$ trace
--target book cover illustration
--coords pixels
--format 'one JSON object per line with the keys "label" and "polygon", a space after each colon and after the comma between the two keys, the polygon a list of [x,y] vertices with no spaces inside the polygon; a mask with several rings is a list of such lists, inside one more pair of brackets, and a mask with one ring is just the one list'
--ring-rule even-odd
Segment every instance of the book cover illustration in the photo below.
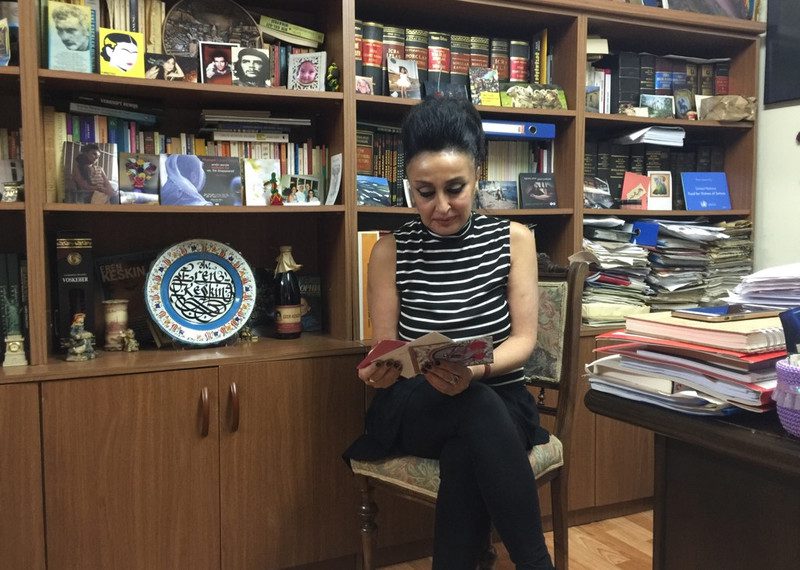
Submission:
{"label": "book cover illustration", "polygon": [[554,175],[551,173],[520,173],[519,180],[520,207],[526,209],[551,208],[557,207],[557,199]]}
{"label": "book cover illustration", "polygon": [[648,209],[647,202],[650,180],[648,176],[632,172],[625,172],[623,182],[621,196],[621,207],[624,209]]}
{"label": "book cover illustration", "polygon": [[485,209],[518,209],[518,198],[517,185],[516,181],[480,181],[477,196],[478,207]]}
{"label": "book cover illustration", "polygon": [[119,154],[119,169],[120,173],[119,194],[119,204],[159,204],[159,156],[154,154],[133,154],[124,152]]}
{"label": "book cover illustration", "polygon": [[327,54],[324,52],[317,52],[288,55],[288,89],[302,90],[325,91],[325,85],[324,81],[327,59]]}
{"label": "book cover illustration", "polygon": [[160,204],[165,205],[178,205],[182,206],[195,205],[203,206],[214,205],[241,205],[242,195],[242,184],[239,158],[203,156],[177,154],[165,155],[161,154],[160,159]]}
{"label": "book cover illustration", "polygon": [[648,171],[649,184],[649,190],[647,198],[647,210],[672,210],[672,173],[669,171]]}
{"label": "book cover illustration", "polygon": [[421,89],[416,61],[411,60],[397,59],[390,56],[387,60],[387,70],[389,85],[389,96],[408,99],[421,99]]}
{"label": "book cover illustration", "polygon": [[322,199],[320,183],[318,178],[313,176],[293,175],[285,175],[281,177],[281,185],[283,189],[283,202],[285,206],[297,206],[322,205]]}
{"label": "book cover illustration", "polygon": [[65,195],[64,202],[68,203],[99,204],[119,204],[119,186],[117,145],[110,143],[80,143],[66,140],[63,144],[63,166]]}
{"label": "book cover illustration", "polygon": [[190,66],[194,74],[194,79],[190,79],[187,73],[186,63],[180,60],[186,59],[171,55],[155,53],[145,53],[145,78],[150,79],[184,82],[196,82],[197,62]]}
{"label": "book cover illustration", "polygon": [[272,68],[270,55],[270,51],[265,49],[246,47],[232,47],[233,75],[233,85],[252,87],[270,87],[272,84]]}
{"label": "book cover illustration", "polygon": [[99,41],[99,67],[101,75],[110,75],[143,78],[145,77],[145,49],[144,34],[136,32],[130,32],[99,27],[98,31]]}
{"label": "book cover illustration", "polygon": [[232,85],[233,78],[232,57],[232,49],[239,46],[238,44],[209,42],[199,41],[201,82],[206,83],[222,85]]}
{"label": "book cover illustration", "polygon": [[322,305],[323,301],[322,296],[321,281],[319,275],[306,275],[300,274],[298,279],[301,297],[301,324],[304,332],[322,331]]}
{"label": "book cover illustration", "polygon": [[95,70],[97,54],[95,38],[97,31],[96,15],[94,10],[87,6],[68,4],[51,0],[48,4],[48,68],[54,70],[72,71],[90,73]]}
{"label": "book cover illustration", "polygon": [[500,105],[498,72],[495,68],[481,67],[470,67],[468,71],[470,85],[471,99],[472,103],[478,105]]}
{"label": "book cover illustration", "polygon": [[245,204],[249,206],[264,206],[268,204],[273,190],[279,191],[281,174],[280,167],[280,161],[276,159],[263,159],[243,158]]}
{"label": "book cover illustration", "polygon": [[722,172],[682,172],[681,177],[684,197],[687,210],[730,210],[731,206],[726,174]]}
{"label": "book cover illustration", "polygon": [[8,21],[8,18],[0,18],[0,66],[6,66],[9,64],[11,57],[11,44]]}
{"label": "book cover illustration", "polygon": [[399,361],[402,365],[401,375],[405,377],[412,377],[420,373],[424,366],[438,359],[462,364],[466,366],[481,364],[489,364],[493,362],[493,347],[492,340],[490,336],[455,341],[438,332],[431,332],[410,342],[399,340],[384,340],[375,345],[367,357],[357,365],[358,369],[364,368],[375,362],[390,360]]}
{"label": "book cover illustration", "polygon": [[357,205],[370,206],[391,206],[391,201],[389,184],[387,178],[359,174],[357,177]]}

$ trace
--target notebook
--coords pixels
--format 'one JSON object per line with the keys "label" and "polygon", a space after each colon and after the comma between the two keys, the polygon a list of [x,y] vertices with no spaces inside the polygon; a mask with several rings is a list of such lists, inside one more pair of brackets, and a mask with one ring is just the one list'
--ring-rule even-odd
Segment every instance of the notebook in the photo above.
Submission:
{"label": "notebook", "polygon": [[779,317],[722,322],[710,322],[696,321],[675,317],[668,311],[626,316],[626,332],[641,334],[662,338],[685,341],[704,345],[749,353],[764,352],[785,349],[785,340]]}

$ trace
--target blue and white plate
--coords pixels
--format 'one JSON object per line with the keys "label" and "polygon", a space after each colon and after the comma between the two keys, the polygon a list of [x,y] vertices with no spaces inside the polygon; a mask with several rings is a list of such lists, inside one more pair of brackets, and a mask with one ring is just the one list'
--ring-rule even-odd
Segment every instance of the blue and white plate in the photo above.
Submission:
{"label": "blue and white plate", "polygon": [[150,268],[145,287],[145,301],[152,318],[167,335],[180,342],[195,345],[208,345],[218,343],[236,334],[246,323],[254,307],[256,290],[253,273],[249,265],[239,253],[225,244],[211,240],[195,239],[175,244],[161,253]]}

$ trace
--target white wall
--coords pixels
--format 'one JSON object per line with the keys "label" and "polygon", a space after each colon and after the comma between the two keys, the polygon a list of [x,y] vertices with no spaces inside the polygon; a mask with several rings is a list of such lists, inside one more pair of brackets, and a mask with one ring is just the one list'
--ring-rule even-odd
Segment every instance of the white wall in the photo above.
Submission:
{"label": "white wall", "polygon": [[754,222],[755,228],[754,239],[755,243],[754,260],[755,270],[782,264],[800,262],[800,145],[794,141],[800,130],[800,101],[771,105],[767,111],[763,107],[763,82],[765,49],[762,41],[760,66],[759,113],[757,120],[757,162],[756,199]]}

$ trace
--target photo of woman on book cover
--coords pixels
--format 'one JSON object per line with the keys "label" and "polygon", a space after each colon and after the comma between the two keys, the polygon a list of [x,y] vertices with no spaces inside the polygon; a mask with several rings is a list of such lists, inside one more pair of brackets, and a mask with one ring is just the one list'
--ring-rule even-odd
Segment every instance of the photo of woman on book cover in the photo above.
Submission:
{"label": "photo of woman on book cover", "polygon": [[170,81],[187,81],[185,73],[176,56],[163,54],[147,53],[145,59],[145,65],[146,69],[145,76],[148,79],[154,79]]}

